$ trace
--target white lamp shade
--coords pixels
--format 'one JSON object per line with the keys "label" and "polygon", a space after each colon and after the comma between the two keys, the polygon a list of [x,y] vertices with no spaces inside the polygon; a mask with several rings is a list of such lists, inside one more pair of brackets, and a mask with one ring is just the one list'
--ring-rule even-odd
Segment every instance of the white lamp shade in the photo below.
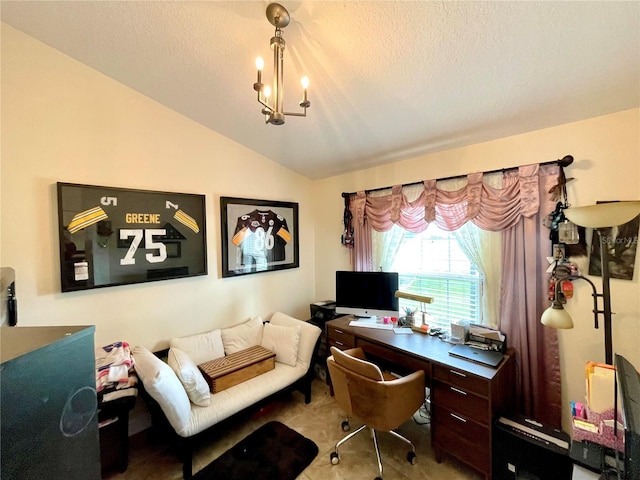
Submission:
{"label": "white lamp shade", "polygon": [[594,205],[564,209],[563,213],[571,222],[577,225],[589,228],[601,228],[617,226],[628,222],[640,214],[640,201],[622,201],[618,202],[603,203]]}
{"label": "white lamp shade", "polygon": [[574,327],[573,322],[571,317],[568,313],[564,308],[556,308],[550,307],[544,311],[541,317],[541,322],[543,325],[558,329],[570,329]]}

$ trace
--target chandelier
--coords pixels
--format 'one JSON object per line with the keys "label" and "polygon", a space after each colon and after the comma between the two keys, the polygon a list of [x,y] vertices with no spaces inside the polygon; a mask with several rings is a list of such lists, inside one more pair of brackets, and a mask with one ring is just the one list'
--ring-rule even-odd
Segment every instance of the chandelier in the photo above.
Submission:
{"label": "chandelier", "polygon": [[256,59],[257,81],[254,85],[254,89],[257,93],[257,100],[263,107],[262,112],[265,116],[265,123],[276,125],[284,124],[286,115],[306,117],[306,109],[311,106],[307,98],[307,92],[309,81],[306,76],[301,79],[303,91],[303,97],[299,105],[302,109],[302,113],[283,112],[284,94],[283,87],[284,67],[283,63],[284,57],[285,41],[282,35],[282,30],[290,23],[290,16],[286,8],[277,3],[272,3],[267,6],[266,17],[275,28],[275,33],[270,42],[273,53],[274,76],[273,81],[273,91],[270,86],[262,84],[262,71],[264,67],[264,61],[261,56]]}

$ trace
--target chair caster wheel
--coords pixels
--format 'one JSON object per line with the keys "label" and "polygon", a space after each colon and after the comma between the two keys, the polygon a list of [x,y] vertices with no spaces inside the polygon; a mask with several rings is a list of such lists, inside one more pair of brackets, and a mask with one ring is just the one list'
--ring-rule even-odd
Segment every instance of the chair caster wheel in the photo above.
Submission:
{"label": "chair caster wheel", "polygon": [[375,477],[374,480],[383,480],[382,477]]}
{"label": "chair caster wheel", "polygon": [[338,464],[340,460],[338,455],[336,452],[332,452],[330,455],[330,460],[332,465],[336,465]]}
{"label": "chair caster wheel", "polygon": [[348,421],[344,421],[341,423],[341,427],[344,432],[348,432],[350,429],[350,425]]}
{"label": "chair caster wheel", "polygon": [[410,464],[415,465],[417,462],[417,458],[416,454],[412,451],[407,454],[407,459]]}

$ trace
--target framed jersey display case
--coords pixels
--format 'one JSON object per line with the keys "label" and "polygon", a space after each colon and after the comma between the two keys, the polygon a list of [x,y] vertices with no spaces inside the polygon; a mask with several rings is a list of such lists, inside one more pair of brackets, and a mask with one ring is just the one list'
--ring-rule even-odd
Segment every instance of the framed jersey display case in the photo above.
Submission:
{"label": "framed jersey display case", "polygon": [[205,195],[129,189],[65,183],[58,182],[57,186],[61,281],[61,288],[63,292],[152,281],[187,277],[207,274],[205,212]]}
{"label": "framed jersey display case", "polygon": [[222,276],[227,277],[299,267],[298,216],[298,203],[225,197],[221,197]]}

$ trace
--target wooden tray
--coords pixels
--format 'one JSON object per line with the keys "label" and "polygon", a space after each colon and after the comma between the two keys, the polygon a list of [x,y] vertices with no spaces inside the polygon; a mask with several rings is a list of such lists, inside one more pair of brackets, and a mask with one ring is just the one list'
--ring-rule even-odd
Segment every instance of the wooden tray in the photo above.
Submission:
{"label": "wooden tray", "polygon": [[275,353],[260,346],[256,345],[247,349],[198,365],[198,366],[209,386],[212,393],[217,393],[264,373],[273,369],[275,365]]}

